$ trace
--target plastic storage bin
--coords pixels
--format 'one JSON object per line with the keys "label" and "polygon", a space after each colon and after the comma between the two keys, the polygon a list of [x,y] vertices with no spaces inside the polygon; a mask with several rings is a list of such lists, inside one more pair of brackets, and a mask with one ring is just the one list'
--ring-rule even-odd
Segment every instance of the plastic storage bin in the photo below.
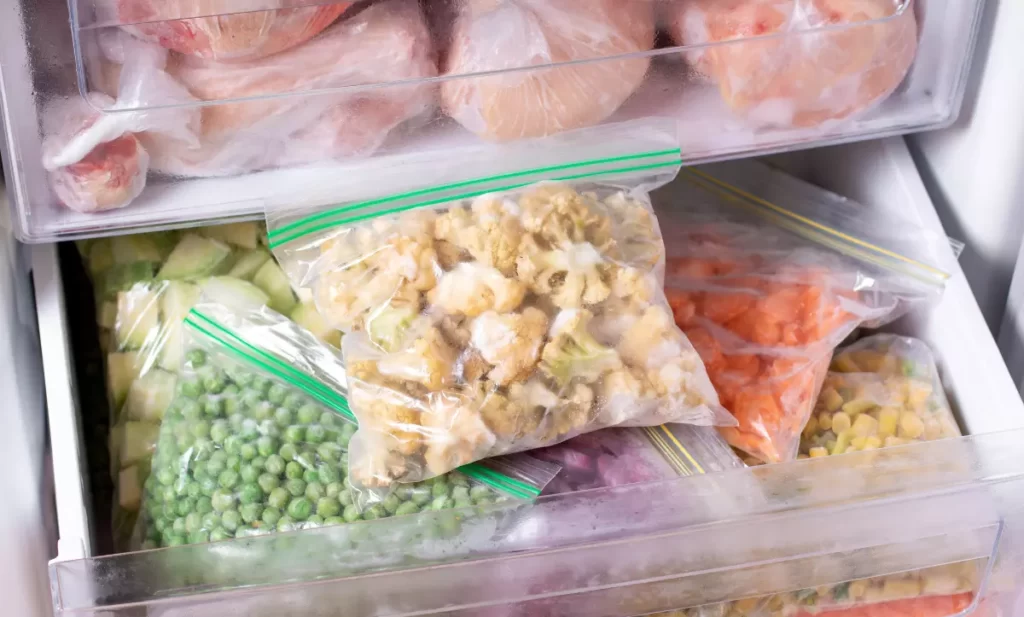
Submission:
{"label": "plastic storage bin", "polygon": [[310,2],[97,0],[40,0],[9,7],[0,23],[0,62],[13,226],[22,240],[44,241],[258,216],[268,198],[302,200],[304,189],[333,181],[339,200],[367,192],[367,169],[400,165],[404,156],[430,155],[442,166],[448,154],[466,147],[480,147],[480,157],[498,154],[508,140],[543,139],[600,125],[654,117],[674,120],[685,162],[690,163],[933,128],[950,123],[958,112],[980,7],[974,0],[649,0],[375,0],[371,2]]}

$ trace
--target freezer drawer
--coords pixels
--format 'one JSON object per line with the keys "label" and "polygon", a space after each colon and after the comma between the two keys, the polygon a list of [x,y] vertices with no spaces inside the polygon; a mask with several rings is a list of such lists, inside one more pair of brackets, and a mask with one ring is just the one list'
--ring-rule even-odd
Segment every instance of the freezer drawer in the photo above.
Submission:
{"label": "freezer drawer", "polygon": [[[252,217],[277,198],[296,204],[318,199],[303,190],[328,183],[338,201],[365,194],[367,170],[386,169],[424,155],[439,166],[461,156],[499,155],[502,143],[583,131],[602,139],[600,126],[659,117],[674,125],[685,162],[691,163],[918,131],[948,125],[958,113],[981,5],[973,0],[863,0],[720,3],[684,0],[582,2],[578,0],[383,0],[372,3],[308,0],[279,4],[244,0],[169,3],[135,0],[41,0],[10,3],[0,24],[0,62],[14,225],[21,239],[36,242]],[[291,7],[280,12],[256,10],[277,6]]]}
{"label": "freezer drawer", "polygon": [[[535,507],[496,509],[464,521],[457,540],[422,541],[421,532],[433,524],[428,517],[400,518],[314,532],[97,558],[81,463],[82,446],[67,346],[67,308],[80,299],[64,298],[53,246],[35,247],[33,262],[51,420],[61,544],[50,574],[55,606],[59,612],[119,614],[145,605],[155,614],[220,615],[250,613],[328,615],[345,606],[345,615],[453,614],[591,615],[628,616],[780,593],[956,563],[969,564],[977,573],[967,591],[1009,607],[1024,550],[1015,544],[1024,527],[1024,462],[1018,446],[1024,431],[982,434],[1024,428],[1024,407],[961,273],[957,272],[937,308],[902,319],[894,328],[925,339],[936,353],[944,381],[964,429],[976,437],[825,460],[812,460],[665,483],[547,498]],[[781,157],[775,162],[815,182],[874,206],[894,209],[928,227],[941,228],[902,138],[894,138]]]}

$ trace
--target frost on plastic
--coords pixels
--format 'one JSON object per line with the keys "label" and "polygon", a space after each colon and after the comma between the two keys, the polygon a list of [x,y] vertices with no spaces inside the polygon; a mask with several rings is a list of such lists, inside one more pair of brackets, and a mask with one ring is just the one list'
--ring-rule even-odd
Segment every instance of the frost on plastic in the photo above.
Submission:
{"label": "frost on plastic", "polygon": [[747,38],[727,45],[711,45],[686,53],[696,70],[716,83],[726,104],[755,122],[780,126],[815,126],[859,113],[887,97],[902,81],[914,59],[917,46],[917,25],[913,7],[890,0],[698,0],[668,4],[671,34],[679,45],[704,45]]}
{"label": "frost on plastic", "polygon": [[[128,25],[123,28],[141,39],[156,43],[173,51],[220,62],[233,62],[254,60],[292,48],[316,36],[342,14],[352,3],[342,2],[310,7],[274,10],[262,10],[223,15],[218,13],[238,10],[237,4],[220,0],[115,0],[117,20]],[[287,6],[286,2],[258,2],[257,7]],[[208,15],[190,19],[173,19],[181,15]]]}
{"label": "frost on plastic", "polygon": [[925,343],[916,339],[887,334],[878,334],[861,340],[838,351],[832,361],[813,415],[804,430],[800,448],[801,454],[815,457],[961,436],[960,432],[942,387],[932,353]]}
{"label": "frost on plastic", "polygon": [[646,426],[672,422],[709,424],[727,420],[717,410],[717,399],[697,354],[674,324],[660,288],[664,246],[645,193],[595,184],[580,186],[550,183],[512,192],[451,201],[436,210],[423,208],[342,225],[275,247],[289,273],[311,286],[320,312],[348,334],[342,339],[353,410],[359,418],[360,431],[353,442],[352,474],[355,481],[371,487],[431,477],[480,458],[553,444],[584,432],[612,426]]}
{"label": "frost on plastic", "polygon": [[[451,75],[463,75],[603,58],[651,50],[654,43],[653,3],[645,1],[589,0],[460,0],[443,71]],[[488,139],[499,140],[544,136],[562,131],[594,125],[609,117],[644,82],[651,59],[638,57],[530,70],[513,70],[505,74],[447,80],[442,87],[443,108],[466,128]]]}

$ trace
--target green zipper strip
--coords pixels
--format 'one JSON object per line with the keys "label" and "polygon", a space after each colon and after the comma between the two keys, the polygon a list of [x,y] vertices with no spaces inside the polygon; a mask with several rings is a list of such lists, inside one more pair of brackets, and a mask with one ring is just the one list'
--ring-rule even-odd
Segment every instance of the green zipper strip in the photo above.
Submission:
{"label": "green zipper strip", "polygon": [[[205,317],[193,310],[185,320],[185,324],[221,345],[235,356],[252,365],[262,369],[303,392],[354,423],[356,419],[349,408],[346,399],[337,393],[325,391],[325,385],[315,381],[311,382],[309,377],[301,378],[293,371],[284,371],[276,365],[280,362],[264,352],[253,347],[243,341],[243,345],[256,353],[249,353],[243,348],[237,346],[207,328],[206,324],[195,321],[193,317],[198,316],[201,320]],[[214,323],[220,331],[224,331],[223,327],[205,318],[206,323]],[[233,339],[240,340],[237,336],[232,334]],[[314,387],[314,383],[320,386]]]}
{"label": "green zipper strip", "polygon": [[[400,206],[393,208],[344,218],[319,224],[304,230],[299,230],[283,238],[269,239],[269,248],[274,249],[307,235],[344,225],[419,208],[443,204],[459,200],[472,198],[492,193],[513,190],[523,188],[535,183],[537,181],[531,181],[520,183],[492,187],[482,190],[447,196],[442,198]],[[673,167],[678,167],[682,162],[678,158],[671,161],[629,167],[615,168],[592,172],[554,177],[546,180],[557,181],[566,181],[593,178],[608,175]]]}
{"label": "green zipper strip", "polygon": [[523,499],[537,498],[541,492],[540,488],[479,464],[480,463],[470,463],[459,468],[459,471],[470,477],[501,491]]}
{"label": "green zipper strip", "polygon": [[900,272],[927,284],[941,285],[952,276],[942,270],[832,228],[747,192],[697,169],[690,168],[684,170],[692,183],[725,199],[749,210],[781,227],[838,252],[892,271]]}
{"label": "green zipper strip", "polygon": [[[297,388],[358,425],[357,419],[351,411],[346,399],[321,382],[285,363],[278,358],[252,345],[202,312],[192,308],[184,323],[220,344],[239,358],[270,373],[285,382]],[[475,463],[459,467],[459,471],[472,478],[497,490],[522,499],[536,498],[541,492],[540,488]],[[236,341],[237,345],[225,340],[225,336]],[[210,331],[212,329],[222,333],[223,337]]]}
{"label": "green zipper strip", "polygon": [[[330,218],[350,212],[411,198],[420,197],[479,184],[571,169],[672,155],[681,161],[681,150],[677,148],[629,155],[618,156],[529,169],[516,172],[494,175],[407,192],[339,207],[304,217],[276,229],[268,230],[268,237],[271,247],[290,241],[289,239],[274,242],[275,238],[286,233],[311,224],[326,218]],[[299,237],[310,232],[301,232],[297,235],[292,234],[289,238]]]}

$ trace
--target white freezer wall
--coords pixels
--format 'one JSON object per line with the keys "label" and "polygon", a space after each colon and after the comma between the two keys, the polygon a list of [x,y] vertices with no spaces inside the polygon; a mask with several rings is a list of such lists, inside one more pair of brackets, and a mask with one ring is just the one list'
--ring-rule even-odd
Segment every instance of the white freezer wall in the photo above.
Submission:
{"label": "white freezer wall", "polygon": [[957,122],[949,129],[911,136],[908,140],[931,197],[949,234],[967,243],[961,264],[993,334],[999,333],[1010,284],[1024,232],[1024,112],[1024,75],[1020,60],[1024,55],[1024,0],[987,0],[970,75],[963,109]]}

